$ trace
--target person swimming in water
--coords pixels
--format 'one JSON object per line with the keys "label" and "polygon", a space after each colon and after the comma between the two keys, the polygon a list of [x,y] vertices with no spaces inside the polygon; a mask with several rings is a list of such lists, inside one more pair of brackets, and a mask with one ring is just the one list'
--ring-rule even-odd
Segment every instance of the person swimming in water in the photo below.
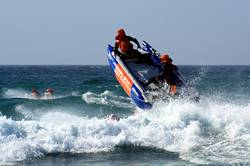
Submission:
{"label": "person swimming in water", "polygon": [[32,88],[31,95],[33,98],[38,98],[40,95],[36,89],[34,88],[33,90]]}
{"label": "person swimming in water", "polygon": [[108,116],[108,119],[114,121],[119,121],[120,119],[117,115],[113,114],[112,114]]}
{"label": "person swimming in water", "polygon": [[54,92],[54,90],[50,88],[49,88],[44,92],[44,96],[47,97],[52,97]]}

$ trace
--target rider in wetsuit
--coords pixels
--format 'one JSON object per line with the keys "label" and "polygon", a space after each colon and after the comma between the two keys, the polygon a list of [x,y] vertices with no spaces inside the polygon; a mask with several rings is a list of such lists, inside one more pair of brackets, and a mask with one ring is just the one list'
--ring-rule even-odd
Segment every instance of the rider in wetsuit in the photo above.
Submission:
{"label": "rider in wetsuit", "polygon": [[[117,32],[115,39],[116,39],[115,46],[115,52],[121,56],[123,58],[139,58],[141,57],[141,53],[133,48],[133,43],[132,45],[131,41],[135,43],[139,49],[140,47],[140,45],[136,38],[130,37],[132,36],[127,36],[124,30],[125,29],[118,29]],[[120,52],[118,50],[119,48]]]}

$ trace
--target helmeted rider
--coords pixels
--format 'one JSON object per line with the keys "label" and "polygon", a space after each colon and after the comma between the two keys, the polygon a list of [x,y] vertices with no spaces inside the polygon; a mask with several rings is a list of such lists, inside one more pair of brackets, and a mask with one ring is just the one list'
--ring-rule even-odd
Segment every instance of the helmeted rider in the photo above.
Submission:
{"label": "helmeted rider", "polygon": [[177,84],[179,84],[181,83],[176,75],[178,69],[173,63],[172,65],[172,60],[169,56],[168,54],[162,54],[160,58],[162,65],[162,72],[158,78],[162,81],[160,82],[166,82],[169,86],[170,84],[170,93],[174,95],[175,94],[177,93]]}
{"label": "helmeted rider", "polygon": [[[135,43],[139,49],[140,47],[140,45],[136,38],[130,37],[132,36],[127,36],[124,29],[118,29],[116,33],[115,40],[116,40],[115,45],[115,52],[121,56],[123,58],[139,58],[141,55],[141,53],[133,48],[133,43],[132,45],[131,41]],[[119,52],[120,50],[120,54]]]}

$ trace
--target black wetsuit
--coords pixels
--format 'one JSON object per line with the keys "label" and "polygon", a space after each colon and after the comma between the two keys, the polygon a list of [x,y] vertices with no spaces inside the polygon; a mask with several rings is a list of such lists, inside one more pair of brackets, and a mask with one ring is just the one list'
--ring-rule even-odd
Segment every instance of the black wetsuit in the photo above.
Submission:
{"label": "black wetsuit", "polygon": [[163,67],[163,70],[160,76],[159,75],[159,79],[163,82],[164,81],[168,81],[166,82],[170,85],[174,85],[181,86],[183,83],[179,78],[177,75],[179,73],[177,72],[178,68],[176,66],[171,63],[164,63],[162,67]]}

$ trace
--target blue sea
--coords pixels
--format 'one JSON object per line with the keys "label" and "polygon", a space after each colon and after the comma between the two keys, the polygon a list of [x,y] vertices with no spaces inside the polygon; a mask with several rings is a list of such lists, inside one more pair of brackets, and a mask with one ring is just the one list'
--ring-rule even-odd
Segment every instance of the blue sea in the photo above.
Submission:
{"label": "blue sea", "polygon": [[[157,101],[150,110],[144,111],[135,107],[116,80],[109,66],[0,66],[0,165],[61,165],[150,165],[250,165],[250,66],[178,66],[180,72],[190,85],[197,89],[200,95],[200,103],[195,103],[184,98],[167,101]],[[42,96],[46,88],[51,88],[55,91],[53,96],[49,98]],[[30,95],[34,87],[41,93],[41,98],[35,98]],[[115,114],[121,118],[118,122],[108,118],[110,114]]]}

